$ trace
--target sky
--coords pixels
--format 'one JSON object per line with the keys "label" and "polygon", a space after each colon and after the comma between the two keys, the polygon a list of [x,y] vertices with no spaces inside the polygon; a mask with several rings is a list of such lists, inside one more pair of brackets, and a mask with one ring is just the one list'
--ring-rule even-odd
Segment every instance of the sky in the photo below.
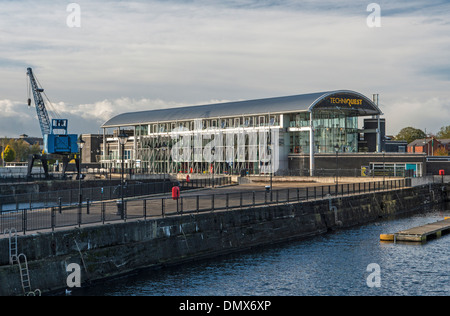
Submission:
{"label": "sky", "polygon": [[[41,133],[34,106],[27,107],[28,95],[26,69],[31,67],[51,102],[47,104],[52,118],[69,118],[69,133],[101,133],[101,124],[120,113],[230,101],[293,95],[342,89],[357,91],[369,97],[379,94],[381,108],[387,123],[387,134],[396,135],[403,127],[412,126],[433,133],[450,124],[450,1],[434,0],[423,1],[391,0],[377,1],[380,11],[367,10],[372,1],[348,0],[339,1],[317,0],[296,1],[292,0],[175,0],[123,1],[81,0],[76,2],[56,0],[0,0],[0,137],[17,137],[21,134],[39,137]],[[380,24],[373,27],[375,13]]]}

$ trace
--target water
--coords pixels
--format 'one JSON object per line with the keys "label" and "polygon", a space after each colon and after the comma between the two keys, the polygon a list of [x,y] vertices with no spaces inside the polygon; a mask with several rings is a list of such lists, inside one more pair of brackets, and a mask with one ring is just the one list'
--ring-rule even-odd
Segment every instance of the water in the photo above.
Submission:
{"label": "water", "polygon": [[[133,296],[299,296],[307,295],[320,296],[348,295],[369,296],[387,295],[392,296],[405,295],[450,296],[450,235],[422,244],[405,244],[381,243],[378,236],[383,233],[391,233],[441,220],[444,215],[450,216],[450,210],[416,215],[411,217],[379,222],[324,235],[301,241],[274,246],[200,262],[154,271],[145,271],[133,276],[102,282],[102,284],[81,289],[73,294],[78,295]],[[367,266],[374,262],[380,266],[380,287],[369,287],[367,281],[373,270],[367,271]]]}

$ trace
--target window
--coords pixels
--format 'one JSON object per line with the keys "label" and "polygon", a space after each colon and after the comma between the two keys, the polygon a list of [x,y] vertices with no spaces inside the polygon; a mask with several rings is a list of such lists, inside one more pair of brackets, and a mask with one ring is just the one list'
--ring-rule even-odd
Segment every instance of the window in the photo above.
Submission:
{"label": "window", "polygon": [[265,117],[263,116],[259,116],[259,126],[265,126]]}
{"label": "window", "polygon": [[279,115],[271,115],[270,118],[269,125],[272,126],[278,126],[279,124]]}

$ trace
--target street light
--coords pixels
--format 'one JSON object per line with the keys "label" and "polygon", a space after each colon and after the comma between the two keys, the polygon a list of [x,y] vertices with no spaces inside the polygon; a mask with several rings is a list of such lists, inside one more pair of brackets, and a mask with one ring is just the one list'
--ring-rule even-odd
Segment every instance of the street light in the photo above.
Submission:
{"label": "street light", "polygon": [[128,139],[128,135],[122,130],[121,130],[118,136],[119,143],[121,146],[121,179],[120,183],[121,189],[121,210],[120,208],[122,219],[124,218],[124,196],[123,192],[124,172],[124,151],[125,143],[126,145]]}
{"label": "street light", "polygon": [[273,167],[272,150],[272,145],[270,140],[269,139],[268,146],[268,154],[269,154],[271,158],[269,162],[270,164],[270,199],[271,203],[272,201],[273,193],[272,195],[273,190],[272,185],[273,187]]}
{"label": "street light", "polygon": [[338,179],[339,173],[338,175],[339,170],[338,163],[338,158],[339,146],[336,144],[334,147],[336,154],[336,182],[335,180],[336,184],[336,197],[338,194]]}
{"label": "street light", "polygon": [[383,149],[382,153],[383,161],[383,189],[385,186],[385,178],[386,174],[385,165],[385,152]]}
{"label": "street light", "polygon": [[212,186],[214,189],[215,185],[214,173],[215,169],[214,166],[214,162],[215,156],[214,158],[215,152],[215,147],[212,147],[211,151],[212,159]]}
{"label": "street light", "polygon": [[79,188],[79,204],[81,207],[82,201],[81,180],[82,178],[81,170],[82,154],[82,149],[85,143],[82,138],[82,135],[80,135],[77,141],[77,144],[79,149],[79,153],[80,155],[78,159],[78,170]]}

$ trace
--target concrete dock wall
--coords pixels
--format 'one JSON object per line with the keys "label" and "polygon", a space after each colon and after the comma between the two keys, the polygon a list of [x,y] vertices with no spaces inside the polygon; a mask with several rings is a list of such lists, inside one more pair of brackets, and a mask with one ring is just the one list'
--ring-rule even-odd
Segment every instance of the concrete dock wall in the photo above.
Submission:
{"label": "concrete dock wall", "polygon": [[[39,289],[44,293],[51,291],[66,289],[68,273],[66,269],[69,264],[76,263],[81,267],[81,278],[82,286],[94,281],[127,273],[143,268],[158,267],[203,259],[245,250],[254,247],[305,238],[343,227],[348,227],[374,221],[380,218],[407,212],[414,212],[428,205],[441,202],[445,196],[442,192],[442,185],[434,185],[431,192],[428,186],[338,198],[329,200],[321,200],[218,212],[211,212],[133,222],[109,224],[53,232],[39,233],[18,237],[18,252],[27,255],[32,289]],[[18,265],[9,265],[8,238],[2,238],[0,242],[0,295],[23,295]]]}

